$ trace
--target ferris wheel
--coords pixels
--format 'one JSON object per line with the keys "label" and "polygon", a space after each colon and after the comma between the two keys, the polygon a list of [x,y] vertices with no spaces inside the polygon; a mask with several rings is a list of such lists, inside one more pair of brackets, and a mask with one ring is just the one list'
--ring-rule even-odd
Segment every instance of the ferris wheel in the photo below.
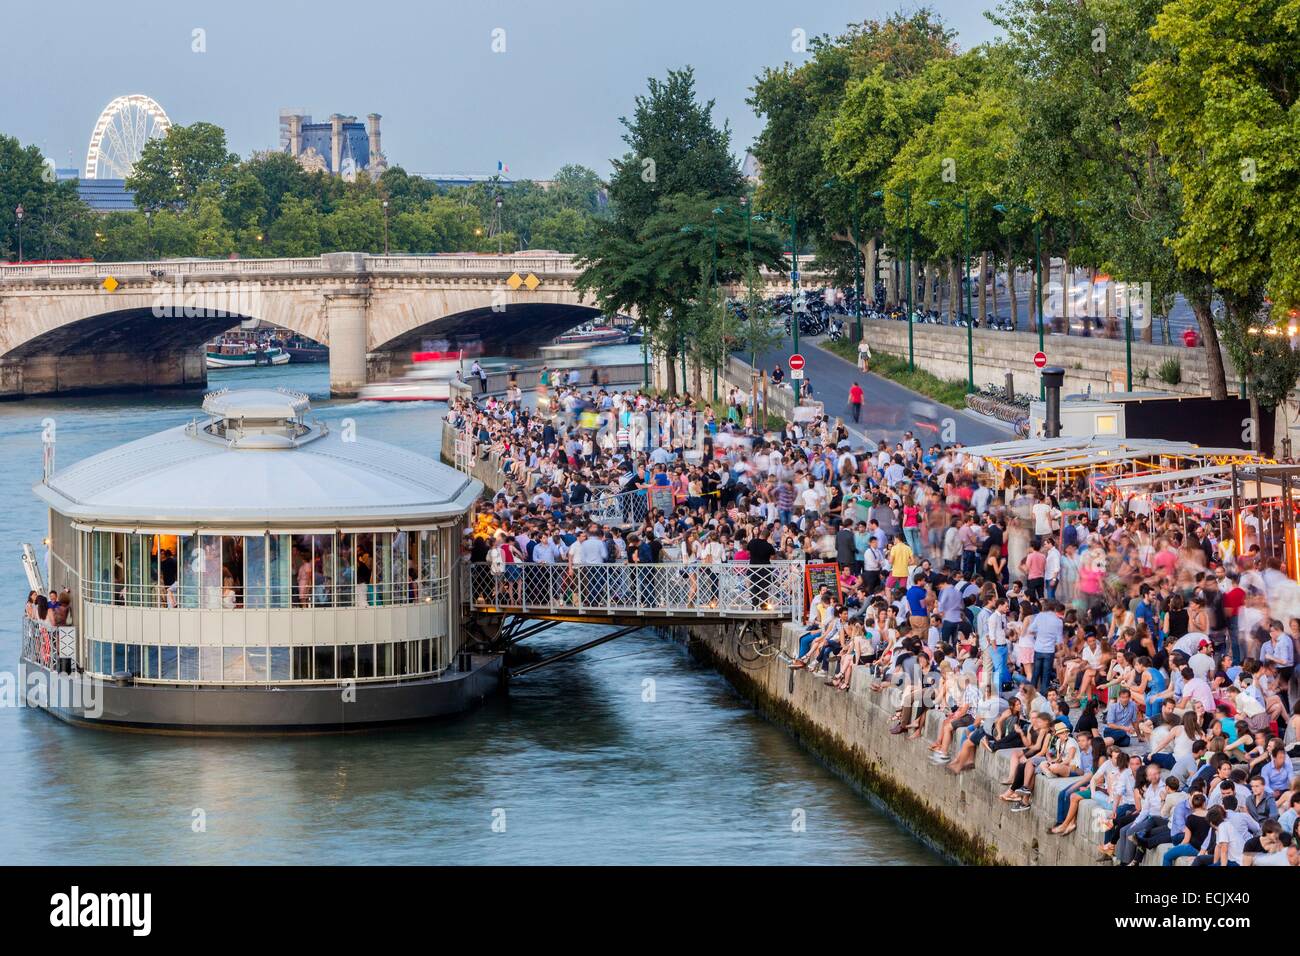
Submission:
{"label": "ferris wheel", "polygon": [[141,94],[133,94],[116,98],[107,105],[97,120],[90,140],[85,167],[85,179],[112,178],[126,179],[131,173],[148,139],[163,136],[171,126],[171,122],[160,105],[148,96]]}

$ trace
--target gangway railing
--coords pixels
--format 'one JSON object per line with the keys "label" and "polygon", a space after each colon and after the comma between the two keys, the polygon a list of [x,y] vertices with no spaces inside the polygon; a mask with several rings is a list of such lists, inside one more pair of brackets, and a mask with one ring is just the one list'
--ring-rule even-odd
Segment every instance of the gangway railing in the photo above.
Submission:
{"label": "gangway railing", "polygon": [[584,564],[580,565],[476,562],[464,565],[468,576],[465,593],[472,610],[517,613],[637,615],[645,618],[686,617],[724,619],[759,618],[799,620],[804,602],[804,562],[775,562],[764,566],[739,563]]}

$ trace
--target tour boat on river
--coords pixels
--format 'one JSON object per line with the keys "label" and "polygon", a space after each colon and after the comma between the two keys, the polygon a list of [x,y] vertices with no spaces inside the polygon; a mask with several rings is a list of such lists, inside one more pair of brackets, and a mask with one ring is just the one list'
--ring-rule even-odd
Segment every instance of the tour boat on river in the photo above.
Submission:
{"label": "tour boat on river", "polygon": [[364,729],[466,710],[499,687],[501,658],[467,653],[458,562],[467,516],[483,485],[436,460],[313,419],[307,396],[277,388],[215,391],[204,398],[202,418],[98,454],[55,473],[49,469],[34,491],[50,508],[44,588],[69,592],[71,613],[66,627],[24,619],[20,665],[27,702],[76,725],[164,732],[201,733],[332,732]]}
{"label": "tour boat on river", "polygon": [[292,359],[289,352],[272,342],[241,338],[233,338],[227,335],[208,343],[205,349],[206,368],[213,369],[285,365]]}

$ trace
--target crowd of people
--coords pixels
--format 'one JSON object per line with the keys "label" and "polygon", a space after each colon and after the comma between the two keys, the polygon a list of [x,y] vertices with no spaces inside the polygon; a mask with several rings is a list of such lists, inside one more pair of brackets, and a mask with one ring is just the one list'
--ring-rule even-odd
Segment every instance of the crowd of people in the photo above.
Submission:
{"label": "crowd of people", "polygon": [[[1068,478],[1039,486],[1011,471],[997,474],[959,445],[925,444],[909,431],[899,441],[864,447],[842,422],[823,416],[772,431],[756,428],[737,389],[715,408],[697,400],[566,384],[544,387],[535,410],[516,387],[503,396],[454,401],[449,421],[474,439],[477,454],[496,456],[505,480],[469,541],[470,557],[506,575],[531,564],[763,563],[786,559],[832,565],[836,573],[807,601],[804,633],[788,664],[845,691],[862,682],[896,693],[897,715],[890,731],[920,739],[929,709],[941,713],[932,759],[958,774],[973,768],[979,751],[1013,751],[1002,797],[1011,813],[1028,811],[1041,778],[1069,778],[1057,798],[1057,835],[1074,832],[1083,799],[1096,800],[1111,811],[1097,846],[1099,858],[1130,865],[1164,843],[1166,864],[1186,855],[1199,864],[1298,865],[1300,784],[1291,761],[1300,755],[1296,654],[1300,639],[1298,587],[1249,531],[1241,552],[1214,520],[1107,496],[1085,480]],[[592,504],[620,494],[646,502],[632,520],[594,521]]]}

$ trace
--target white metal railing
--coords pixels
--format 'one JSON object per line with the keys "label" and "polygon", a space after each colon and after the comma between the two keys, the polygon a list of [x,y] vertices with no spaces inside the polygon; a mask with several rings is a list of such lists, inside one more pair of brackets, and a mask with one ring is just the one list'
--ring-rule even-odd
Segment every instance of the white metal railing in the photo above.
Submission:
{"label": "white metal railing", "polygon": [[576,566],[514,562],[494,572],[490,563],[467,563],[468,580],[466,593],[472,608],[529,612],[594,612],[727,618],[753,616],[798,619],[803,607],[803,562],[775,562],[769,565],[684,563],[672,564],[593,564]]}
{"label": "white metal railing", "polygon": [[361,584],[320,582],[300,585],[294,580],[258,587],[248,587],[175,583],[168,588],[161,584],[139,585],[83,580],[80,587],[82,600],[91,604],[183,610],[274,610],[296,608],[389,607],[445,600],[448,594],[449,578],[445,577],[429,579],[415,579],[405,582]]}
{"label": "white metal railing", "polygon": [[23,618],[21,658],[53,669],[60,657],[76,660],[76,628],[71,626],[55,627],[36,620]]}
{"label": "white metal railing", "polygon": [[[583,504],[582,510],[590,520],[605,526],[632,526],[641,524],[648,516],[652,504],[645,488],[632,491],[601,495],[593,498]],[[672,492],[668,490],[670,497]]]}

